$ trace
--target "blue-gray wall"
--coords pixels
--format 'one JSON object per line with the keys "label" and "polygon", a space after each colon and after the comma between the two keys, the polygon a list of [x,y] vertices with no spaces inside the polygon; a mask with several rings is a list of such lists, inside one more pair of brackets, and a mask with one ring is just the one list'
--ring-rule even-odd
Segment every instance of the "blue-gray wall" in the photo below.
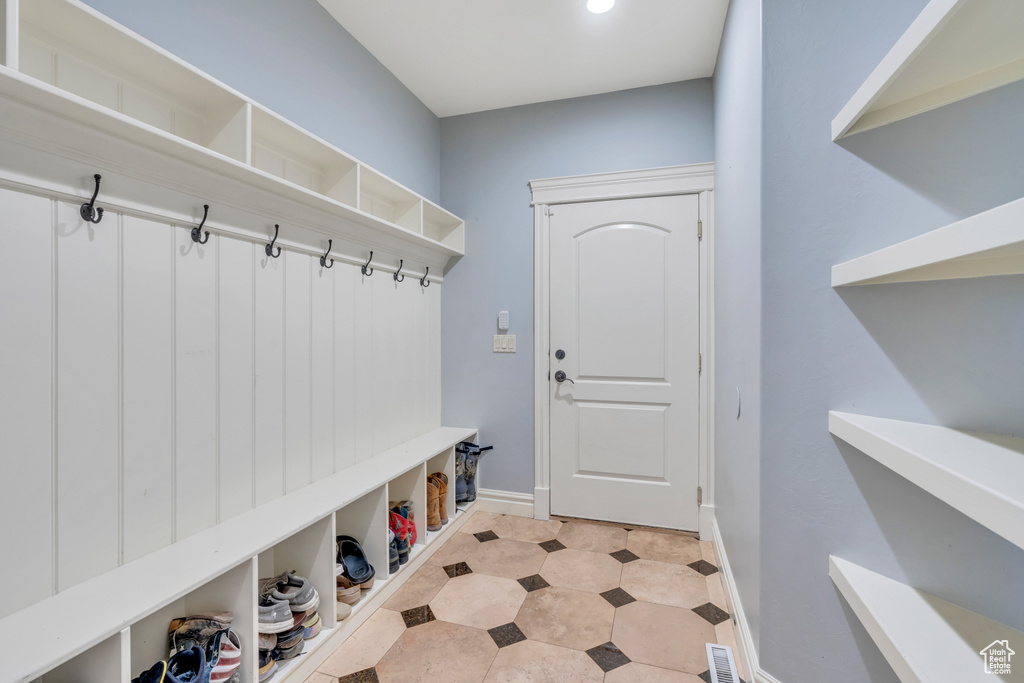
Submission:
{"label": "blue-gray wall", "polygon": [[[485,459],[484,487],[532,494],[534,483],[533,329],[533,213],[527,182],[532,179],[714,161],[714,147],[711,80],[698,80],[441,119],[441,172],[442,204],[467,221],[466,257],[446,276],[442,310],[442,423],[479,426],[482,438],[496,447]],[[490,337],[496,333],[496,319],[500,310],[510,311],[511,333],[517,335],[517,354],[493,354]]]}
{"label": "blue-gray wall", "polygon": [[760,619],[760,515],[761,259],[762,116],[761,0],[731,0],[714,79],[716,164],[714,244],[715,276],[715,440],[714,506],[716,519],[755,645],[758,639]]}
{"label": "blue-gray wall", "polygon": [[762,279],[762,371],[760,655],[764,668],[786,683],[877,683],[897,680],[827,577],[830,552],[1021,629],[1024,623],[1024,552],[829,435],[826,414],[831,409],[1021,435],[1024,423],[1024,276],[831,289],[830,266],[1024,195],[1024,82],[835,143],[830,140],[830,121],[926,4],[926,0],[844,0],[840,2],[777,1],[764,3]]}
{"label": "blue-gray wall", "polygon": [[171,2],[152,0],[85,0],[91,6],[265,106],[435,202],[439,197],[439,122],[436,116],[344,29],[314,0],[175,0]]}

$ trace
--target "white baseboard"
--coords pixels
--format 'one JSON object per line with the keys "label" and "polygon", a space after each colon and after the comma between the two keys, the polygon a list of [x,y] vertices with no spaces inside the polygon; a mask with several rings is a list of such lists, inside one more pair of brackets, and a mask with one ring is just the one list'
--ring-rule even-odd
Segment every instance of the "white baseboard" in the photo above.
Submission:
{"label": "white baseboard", "polygon": [[488,512],[534,518],[534,496],[530,494],[480,488],[477,495],[478,509]]}
{"label": "white baseboard", "polygon": [[550,489],[547,487],[535,487],[534,492],[534,518],[540,520],[550,520]]}
{"label": "white baseboard", "polygon": [[716,519],[712,516],[710,521],[711,529],[711,539],[713,543],[730,611],[734,618],[738,635],[738,644],[740,651],[737,655],[741,658],[743,667],[751,679],[748,683],[781,683],[778,679],[765,671],[760,667],[758,656],[731,570]]}

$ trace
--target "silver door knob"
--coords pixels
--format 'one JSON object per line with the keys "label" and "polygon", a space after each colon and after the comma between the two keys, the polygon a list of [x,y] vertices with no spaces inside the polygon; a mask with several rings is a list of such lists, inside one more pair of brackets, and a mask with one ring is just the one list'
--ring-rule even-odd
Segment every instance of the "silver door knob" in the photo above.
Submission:
{"label": "silver door knob", "polygon": [[555,373],[554,377],[557,382],[561,383],[565,381],[569,381],[570,383],[575,384],[574,380],[567,378],[566,373],[560,370]]}

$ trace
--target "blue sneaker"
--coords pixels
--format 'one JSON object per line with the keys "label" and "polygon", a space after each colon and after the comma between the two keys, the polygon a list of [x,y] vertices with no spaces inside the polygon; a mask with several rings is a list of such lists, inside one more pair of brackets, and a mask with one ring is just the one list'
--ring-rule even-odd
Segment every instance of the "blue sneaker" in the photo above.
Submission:
{"label": "blue sneaker", "polygon": [[173,656],[167,663],[167,669],[164,679],[165,683],[209,683],[209,671],[207,670],[205,654],[202,648],[194,647],[188,650],[184,650]]}
{"label": "blue sneaker", "polygon": [[132,683],[163,683],[167,667],[167,662],[161,661],[153,666],[147,671],[132,679]]}

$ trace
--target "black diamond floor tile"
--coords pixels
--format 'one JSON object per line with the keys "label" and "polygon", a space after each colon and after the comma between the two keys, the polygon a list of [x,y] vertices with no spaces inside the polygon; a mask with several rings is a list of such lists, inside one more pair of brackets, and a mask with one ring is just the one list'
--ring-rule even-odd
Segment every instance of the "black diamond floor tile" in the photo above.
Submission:
{"label": "black diamond floor tile", "polygon": [[495,532],[491,530],[480,532],[473,534],[479,542],[485,542],[495,540],[499,538]]}
{"label": "black diamond floor tile", "polygon": [[731,618],[729,613],[724,611],[712,603],[708,602],[691,610],[713,625],[716,625]]}
{"label": "black diamond floor tile", "polygon": [[614,558],[624,564],[630,562],[640,559],[636,554],[627,549],[623,549],[609,554]]}
{"label": "black diamond floor tile", "polygon": [[370,668],[344,676],[338,679],[339,683],[380,683],[375,668]]}
{"label": "black diamond floor tile", "polygon": [[549,553],[564,549],[567,547],[555,538],[551,540],[539,543],[540,547]]}
{"label": "black diamond floor tile", "polygon": [[528,593],[545,588],[550,586],[539,574],[518,579],[518,581]]}
{"label": "black diamond floor tile", "polygon": [[712,683],[712,679],[711,677],[710,670],[706,670],[697,676],[702,680],[706,683]]}
{"label": "black diamond floor tile", "polygon": [[489,628],[488,633],[492,638],[497,646],[501,648],[526,640],[526,637],[514,622],[510,623],[490,629]]}
{"label": "black diamond floor tile", "polygon": [[423,624],[436,620],[436,618],[428,604],[423,606],[409,609],[401,612],[404,621],[407,628],[411,628]]}
{"label": "black diamond floor tile", "polygon": [[619,587],[604,592],[599,595],[609,602],[612,606],[617,608],[636,601],[636,599],[623,589]]}
{"label": "black diamond floor tile", "polygon": [[473,570],[464,562],[460,562],[455,564],[444,566],[443,569],[445,571],[449,578],[453,578],[464,575],[471,574]]}
{"label": "black diamond floor tile", "polygon": [[616,646],[613,643],[609,642],[602,645],[589,649],[586,652],[603,671],[608,672],[626,664],[630,663],[630,659]]}
{"label": "black diamond floor tile", "polygon": [[705,576],[711,575],[719,571],[716,566],[702,559],[687,565],[687,566],[692,569]]}

